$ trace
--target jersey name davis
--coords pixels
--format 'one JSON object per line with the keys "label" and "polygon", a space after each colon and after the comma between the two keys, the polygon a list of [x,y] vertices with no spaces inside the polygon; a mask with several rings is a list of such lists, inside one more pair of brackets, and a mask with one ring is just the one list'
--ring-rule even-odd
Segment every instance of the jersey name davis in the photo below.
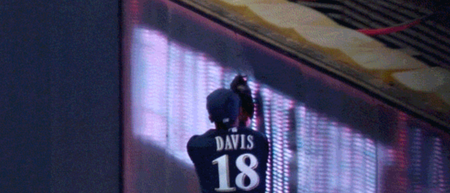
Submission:
{"label": "jersey name davis", "polygon": [[254,144],[253,139],[254,139],[253,135],[237,134],[232,134],[228,135],[224,136],[226,137],[217,136],[215,137],[216,145],[216,150],[217,152],[225,150],[251,150],[254,148]]}

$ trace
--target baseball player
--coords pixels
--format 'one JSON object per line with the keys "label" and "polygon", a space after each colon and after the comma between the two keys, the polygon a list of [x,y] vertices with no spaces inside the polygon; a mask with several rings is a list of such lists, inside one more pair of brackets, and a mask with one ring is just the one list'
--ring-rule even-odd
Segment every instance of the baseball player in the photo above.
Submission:
{"label": "baseball player", "polygon": [[188,153],[195,166],[196,172],[200,182],[202,193],[223,192],[231,192],[242,193],[246,192],[261,193],[265,192],[265,173],[267,168],[268,148],[268,144],[267,139],[264,134],[250,129],[244,126],[238,126],[239,122],[238,118],[241,105],[241,101],[236,93],[229,89],[218,89],[207,96],[207,108],[210,120],[215,123],[215,129],[211,129],[201,135],[194,135],[188,142],[187,147]]}

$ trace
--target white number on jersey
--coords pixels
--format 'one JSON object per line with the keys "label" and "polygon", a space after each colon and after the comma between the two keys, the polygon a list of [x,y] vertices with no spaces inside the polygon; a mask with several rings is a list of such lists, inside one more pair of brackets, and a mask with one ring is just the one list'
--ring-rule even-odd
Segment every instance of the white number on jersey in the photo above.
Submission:
{"label": "white number on jersey", "polygon": [[[249,191],[255,188],[259,185],[260,177],[254,169],[258,166],[258,160],[253,154],[247,153],[239,156],[236,160],[236,166],[241,173],[236,176],[235,181],[236,186],[246,191]],[[219,182],[219,188],[215,188],[216,191],[221,192],[232,192],[237,189],[234,187],[230,187],[230,182],[228,157],[227,153],[212,161],[212,165],[218,164]],[[247,177],[251,182],[246,186],[244,182]],[[246,159],[249,159],[250,161],[249,165],[246,164]]]}

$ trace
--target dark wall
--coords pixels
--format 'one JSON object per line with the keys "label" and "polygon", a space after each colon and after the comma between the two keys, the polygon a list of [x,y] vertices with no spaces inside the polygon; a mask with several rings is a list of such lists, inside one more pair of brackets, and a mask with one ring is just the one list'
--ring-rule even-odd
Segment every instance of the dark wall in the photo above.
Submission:
{"label": "dark wall", "polygon": [[0,179],[0,189],[4,192],[119,192],[120,176],[120,143],[119,66],[119,1],[84,0],[80,1],[57,0],[35,1],[17,0],[0,3]]}

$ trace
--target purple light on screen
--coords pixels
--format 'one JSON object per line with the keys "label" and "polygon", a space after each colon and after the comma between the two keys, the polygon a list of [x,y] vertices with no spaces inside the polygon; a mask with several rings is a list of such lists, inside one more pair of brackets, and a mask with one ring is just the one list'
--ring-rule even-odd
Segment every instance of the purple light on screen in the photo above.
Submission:
{"label": "purple light on screen", "polygon": [[396,139],[395,153],[396,169],[397,169],[396,174],[396,179],[397,183],[394,189],[397,189],[394,191],[405,192],[406,192],[408,187],[409,182],[407,174],[408,164],[408,154],[407,150],[408,142],[408,127],[407,123],[408,117],[405,113],[401,112],[398,115],[398,121]]}
{"label": "purple light on screen", "polygon": [[[260,108],[257,103],[255,103],[254,110],[254,114],[253,118],[251,122],[251,127],[253,130],[257,130],[257,126],[259,125],[258,118],[262,116],[258,114],[258,108]],[[259,91],[261,86],[254,81],[253,81],[251,77],[249,77],[248,84],[252,92],[252,98],[255,99],[256,99],[256,95]]]}
{"label": "purple light on screen", "polygon": [[[272,157],[274,156],[272,152],[272,141],[271,137],[273,132],[269,129],[267,129],[265,133],[268,139],[269,147],[269,152],[266,175],[266,193],[270,193],[274,191],[272,191],[272,187],[276,185],[272,185]],[[271,119],[270,121],[271,115],[271,111],[269,108],[272,100],[268,100],[272,97],[272,91],[271,91],[267,88],[262,88],[261,91],[263,96],[264,96],[263,100],[263,104],[264,120],[264,124],[266,128],[271,128]]]}
{"label": "purple light on screen", "polygon": [[[196,75],[197,73],[196,79],[196,83],[197,87],[194,94],[196,99],[203,97],[205,99],[208,94],[213,91],[213,87],[219,83],[211,82],[209,81],[209,77],[207,76],[208,72],[208,59],[203,53],[199,53],[197,58]],[[211,128],[211,124],[208,119],[204,120],[206,115],[208,114],[206,108],[206,100],[197,100],[198,107],[197,111],[193,112],[194,116],[196,119],[196,124],[193,129],[195,133],[200,134],[203,129],[207,129]]]}
{"label": "purple light on screen", "polygon": [[432,161],[431,165],[432,169],[431,168],[432,176],[432,190],[437,193],[444,193],[448,187],[445,187],[449,185],[445,183],[443,163],[443,159],[442,150],[443,152],[442,146],[442,142],[440,138],[436,137],[435,136],[432,140],[433,142]]}
{"label": "purple light on screen", "polygon": [[364,161],[365,161],[363,156],[364,152],[364,145],[362,135],[359,133],[355,133],[353,137],[354,138],[353,143],[352,149],[353,157],[353,162],[352,167],[353,171],[352,172],[354,176],[353,179],[354,186],[353,187],[356,192],[362,192],[364,189]]}
{"label": "purple light on screen", "polygon": [[273,96],[272,101],[270,109],[271,109],[271,115],[272,127],[270,128],[272,131],[272,144],[273,162],[272,162],[274,170],[273,171],[273,177],[274,191],[279,192],[289,192],[285,188],[284,170],[285,164],[284,166],[283,145],[285,142],[283,138],[282,121],[283,123],[282,108],[281,103],[279,99],[280,97],[273,92],[272,98]]}
{"label": "purple light on screen", "polygon": [[363,192],[372,193],[376,191],[376,174],[377,166],[376,148],[373,140],[366,137],[348,127],[343,126],[321,114],[316,113],[312,110],[308,110],[305,106],[300,104],[296,108],[296,140],[297,148],[296,152],[297,160],[297,192]]}
{"label": "purple light on screen", "polygon": [[377,148],[375,145],[374,140],[370,139],[371,138],[366,138],[365,140],[364,138],[365,147],[364,151],[365,169],[364,173],[365,175],[364,180],[365,178],[365,186],[364,188],[366,193],[372,193],[376,191],[377,165],[377,154],[376,150]]}
{"label": "purple light on screen", "polygon": [[231,69],[226,69],[223,75],[222,84],[221,88],[222,87],[225,88],[230,89],[230,83],[233,81],[234,77],[238,74],[234,73],[235,72],[231,70]]}
{"label": "purple light on screen", "polygon": [[288,138],[290,125],[289,124],[289,111],[293,106],[293,101],[274,91],[267,87],[262,88],[263,106],[266,134],[269,139],[269,150],[271,153],[269,159],[266,183],[267,187],[266,192],[289,192],[289,183],[290,175],[289,177],[290,170],[289,166],[292,158],[292,153],[288,146],[289,143]]}
{"label": "purple light on screen", "polygon": [[337,192],[340,184],[339,185],[338,180],[335,176],[339,176],[339,162],[338,160],[340,155],[339,148],[339,125],[336,121],[329,120],[327,125],[328,129],[328,137],[327,135],[328,141],[328,154],[327,166],[328,170],[328,180],[327,178],[328,187],[327,189],[332,192]]}
{"label": "purple light on screen", "polygon": [[[168,64],[170,73],[168,80],[169,84],[169,88],[168,92],[169,100],[167,104],[169,109],[168,120],[168,149],[178,158],[183,159],[190,159],[187,155],[185,147],[192,131],[197,122],[193,113],[199,108],[197,104],[194,96],[196,84],[194,77],[195,77],[195,72],[193,68],[194,62],[192,59],[194,53],[172,42],[169,44],[170,48],[170,53],[171,59]],[[179,135],[181,134],[187,134],[185,135]]]}
{"label": "purple light on screen", "polygon": [[[132,72],[132,105],[133,109],[132,122],[134,135],[146,138],[158,139],[165,138],[167,130],[159,128],[166,128],[166,123],[165,110],[161,104],[165,104],[165,85],[166,79],[165,74],[167,69],[165,65],[167,56],[167,37],[156,31],[143,28],[134,28],[131,64]],[[161,140],[157,145],[164,146],[166,145],[165,140]],[[157,132],[152,132],[153,129]]]}
{"label": "purple light on screen", "polygon": [[421,162],[422,156],[422,147],[423,143],[422,140],[423,136],[421,130],[422,129],[416,128],[413,132],[412,142],[411,151],[411,156],[410,154],[411,160],[411,165],[413,173],[411,179],[411,185],[414,193],[415,192],[420,193],[423,191],[421,174],[422,170],[421,171],[422,164],[422,160]]}
{"label": "purple light on screen", "polygon": [[350,128],[344,127],[343,127],[341,131],[342,138],[341,141],[340,145],[342,153],[341,156],[341,165],[341,185],[342,183],[341,191],[350,190],[352,190],[352,183],[351,183],[353,179],[352,171],[351,169],[352,165],[351,161],[353,160],[351,147],[352,145],[352,133]]}
{"label": "purple light on screen", "polygon": [[309,167],[311,159],[309,159],[310,154],[311,156],[310,150],[311,144],[309,135],[308,131],[311,130],[308,128],[310,124],[309,121],[309,116],[307,116],[307,111],[305,105],[300,105],[296,107],[296,133],[297,155],[297,167],[298,165],[297,174],[297,187],[298,193],[308,192],[312,191],[309,181],[309,176],[311,176],[311,168]]}
{"label": "purple light on screen", "polygon": [[324,192],[326,187],[324,183],[325,179],[324,178],[324,172],[325,174],[323,160],[324,162],[324,148],[323,137],[322,135],[324,131],[323,130],[323,122],[319,121],[319,117],[317,113],[313,113],[313,115],[311,118],[311,124],[315,126],[315,128],[310,128],[313,129],[311,133],[312,135],[312,142],[313,142],[311,154],[312,155],[314,160],[312,167],[313,167],[313,171],[314,181],[312,182],[313,186],[313,191],[318,192]]}
{"label": "purple light on screen", "polygon": [[448,192],[448,179],[446,179],[445,172],[448,171],[448,166],[444,163],[445,157],[443,147],[442,138],[431,135],[425,130],[421,128],[411,128],[412,135],[410,139],[412,143],[409,150],[410,161],[408,170],[410,173],[407,178],[410,182],[410,186],[411,192],[432,192],[441,193]]}
{"label": "purple light on screen", "polygon": [[206,96],[215,89],[219,88],[221,84],[222,74],[223,69],[213,61],[202,54],[169,41],[166,36],[157,31],[150,30],[143,28],[135,28],[134,31],[133,53],[131,61],[133,70],[132,90],[133,108],[133,133],[141,138],[142,140],[151,142],[167,150],[171,155],[188,164],[192,165],[186,151],[186,144],[190,136],[196,134],[200,134],[211,128],[206,107]]}

